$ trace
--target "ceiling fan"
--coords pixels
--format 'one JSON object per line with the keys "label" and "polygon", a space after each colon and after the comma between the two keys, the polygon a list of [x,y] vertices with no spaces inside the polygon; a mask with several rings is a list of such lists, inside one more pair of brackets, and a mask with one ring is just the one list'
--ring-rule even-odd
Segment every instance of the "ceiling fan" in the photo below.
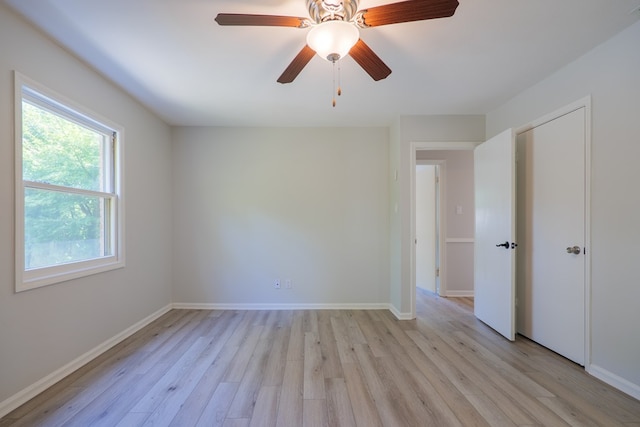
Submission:
{"label": "ceiling fan", "polygon": [[386,78],[391,73],[390,69],[359,36],[359,29],[391,24],[433,19],[453,16],[459,4],[458,0],[410,0],[358,10],[358,0],[306,0],[310,18],[286,16],[224,13],[218,14],[215,20],[221,26],[266,26],[310,28],[307,37],[307,43],[289,65],[278,79],[279,83],[292,83],[316,53],[323,58],[334,63],[348,54],[376,81]]}

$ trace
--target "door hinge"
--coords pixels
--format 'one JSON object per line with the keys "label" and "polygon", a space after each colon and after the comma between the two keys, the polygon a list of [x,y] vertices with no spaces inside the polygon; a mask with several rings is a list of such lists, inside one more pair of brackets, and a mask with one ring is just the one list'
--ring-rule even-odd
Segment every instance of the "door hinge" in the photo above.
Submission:
{"label": "door hinge", "polygon": [[436,277],[440,277],[440,270],[438,267],[436,270]]}

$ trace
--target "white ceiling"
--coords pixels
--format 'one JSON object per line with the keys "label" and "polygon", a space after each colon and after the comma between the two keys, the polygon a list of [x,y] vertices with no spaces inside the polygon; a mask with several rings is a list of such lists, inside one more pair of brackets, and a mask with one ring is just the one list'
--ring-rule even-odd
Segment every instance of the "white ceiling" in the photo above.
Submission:
{"label": "white ceiling", "polygon": [[[386,79],[375,83],[349,56],[342,61],[341,74],[343,94],[332,109],[332,66],[316,55],[292,84],[281,85],[275,81],[304,45],[307,30],[291,28],[218,26],[213,19],[218,12],[284,15],[308,17],[304,0],[4,0],[52,37],[127,91],[172,125],[271,126],[388,126],[397,115],[448,114],[485,114],[638,20],[640,0],[463,0],[452,18],[391,25],[361,30],[361,37],[394,72]],[[360,0],[359,9],[395,2],[391,0]]]}

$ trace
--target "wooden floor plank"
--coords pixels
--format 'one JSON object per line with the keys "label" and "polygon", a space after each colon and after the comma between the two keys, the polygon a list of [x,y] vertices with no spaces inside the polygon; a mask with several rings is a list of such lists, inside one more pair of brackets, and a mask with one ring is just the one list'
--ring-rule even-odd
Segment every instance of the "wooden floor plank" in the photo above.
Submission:
{"label": "wooden floor plank", "polygon": [[304,368],[302,360],[288,360],[285,369],[278,410],[276,425],[281,427],[292,426],[298,426],[302,425],[303,413],[303,382]]}
{"label": "wooden floor plank", "polygon": [[157,406],[161,404],[165,399],[174,393],[177,389],[176,383],[194,367],[194,365],[201,353],[208,344],[205,338],[200,337],[193,343],[171,367],[136,404],[130,412],[153,412]]}
{"label": "wooden floor plank", "polygon": [[[543,403],[552,409],[562,409],[562,412],[556,412],[568,422],[567,419],[571,419],[584,424],[586,420],[589,420],[588,425],[598,425],[610,427],[621,427],[623,424],[615,419],[616,415],[615,410],[605,409],[603,410],[578,397],[577,390],[566,388],[562,385],[555,383],[552,378],[545,373],[530,374],[538,381],[553,390],[557,398],[539,398]],[[580,414],[581,421],[575,416]],[[575,423],[569,423],[575,426]]]}
{"label": "wooden floor plank", "polygon": [[229,411],[228,417],[233,418],[251,418],[265,372],[265,369],[273,342],[274,330],[274,326],[266,324],[255,348],[252,353]]}
{"label": "wooden floor plank", "polygon": [[248,366],[254,351],[264,330],[264,326],[252,326],[247,332],[247,334],[240,346],[236,356],[233,360],[225,377],[225,382],[240,382],[242,379]]}
{"label": "wooden floor plank", "polygon": [[281,326],[277,326],[274,332],[272,346],[264,370],[264,375],[262,383],[263,386],[281,386],[284,373],[284,369],[286,364],[290,333],[290,329]]}
{"label": "wooden floor plank", "polygon": [[230,418],[226,419],[223,425],[223,427],[249,427],[250,425],[250,420],[245,418],[243,419],[233,419]]}
{"label": "wooden floor plank", "polygon": [[418,425],[418,420],[414,419],[411,414],[406,411],[406,402],[399,400],[396,387],[389,387],[394,383],[384,382],[389,379],[380,376],[374,358],[369,349],[365,344],[353,344],[359,365],[362,369],[363,379],[371,396],[375,402],[377,412],[383,424],[389,426],[414,425]]}
{"label": "wooden floor plank", "polygon": [[184,425],[194,425],[197,427],[205,427],[222,426],[227,418],[227,412],[237,389],[239,383],[229,383],[223,382],[218,385],[207,405],[198,418],[196,423]]}
{"label": "wooden floor plank", "polygon": [[[445,403],[448,407],[449,411],[453,412],[458,420],[465,426],[488,427],[488,423],[481,415],[461,391],[458,387],[447,378],[446,373],[441,370],[421,351],[416,347],[407,347],[408,356],[413,362],[417,370],[422,373]],[[446,413],[447,409],[442,408],[438,405],[438,409]],[[433,400],[433,403],[437,405],[437,400]]]}
{"label": "wooden floor plank", "polygon": [[356,427],[352,406],[344,378],[329,378],[325,380],[325,384],[327,399],[327,417],[328,425],[338,427]]}
{"label": "wooden floor plank", "polygon": [[345,319],[341,316],[331,317],[332,328],[336,341],[336,345],[340,360],[343,366],[349,363],[357,363],[357,359],[354,352],[353,345],[349,336]]}
{"label": "wooden floor plank", "polygon": [[303,427],[324,427],[328,426],[327,421],[327,414],[326,399],[305,399],[303,403]]}
{"label": "wooden floor plank", "polygon": [[413,405],[420,418],[432,425],[440,425],[452,427],[459,426],[463,426],[461,422],[449,407],[446,402],[407,354],[398,346],[394,346],[390,349],[392,354],[391,357],[380,358],[389,374],[399,385],[400,392],[406,400],[413,401]]}
{"label": "wooden floor plank", "polygon": [[250,423],[250,427],[271,427],[276,425],[278,405],[281,388],[280,386],[264,386],[266,387],[261,387],[256,400],[255,409],[251,416]]}
{"label": "wooden floor plank", "polygon": [[358,325],[364,337],[365,341],[369,346],[374,357],[385,357],[389,356],[388,348],[381,336],[388,331],[382,327],[383,322],[379,320],[372,321],[370,317],[364,312],[353,313],[358,322]]}
{"label": "wooden floor plank", "polygon": [[318,313],[318,333],[320,342],[322,365],[322,371],[325,378],[343,378],[344,374],[343,375],[342,367],[331,322],[332,313],[328,310],[323,310]]}
{"label": "wooden floor plank", "polygon": [[[490,413],[508,415],[514,425],[530,425],[534,423],[522,408],[517,405],[504,393],[495,387],[485,373],[476,369],[452,349],[435,334],[430,334],[428,341],[423,334],[416,331],[408,331],[409,336],[413,338],[422,351],[446,374],[448,379],[468,398],[477,410],[484,409],[484,415]],[[502,416],[492,418],[492,422],[502,423]],[[470,396],[490,396],[490,398],[474,399]]]}
{"label": "wooden floor plank", "polygon": [[[189,396],[183,403],[180,409],[173,419],[171,425],[175,427],[195,425],[195,420],[196,422],[205,409],[210,403],[212,399],[219,399],[218,395],[213,397],[212,396],[222,382],[223,378],[238,350],[238,347],[225,345],[221,349],[215,360],[207,368],[199,382]],[[238,383],[226,383],[235,385],[236,387]],[[230,386],[226,386],[225,390],[229,390]],[[228,398],[233,398],[233,395]]]}
{"label": "wooden floor plank", "polygon": [[303,324],[304,316],[303,312],[297,311],[293,316],[290,332],[287,355],[287,360],[303,360],[304,354],[304,335]]}
{"label": "wooden floor plank", "polygon": [[518,414],[512,419],[520,425],[526,424],[531,421],[547,426],[562,425],[562,421],[551,411],[537,400],[536,397],[554,397],[553,393],[536,383],[528,377],[514,369],[509,368],[483,349],[480,345],[469,340],[458,332],[449,335],[441,334],[440,337],[453,348],[465,359],[483,372],[488,373],[487,377],[497,388],[505,393],[512,399],[517,401],[530,418],[520,419]]}
{"label": "wooden floor plank", "polygon": [[359,366],[357,363],[347,363],[343,365],[345,377],[345,382],[350,400],[355,422],[358,427],[379,427],[383,425],[378,413],[374,399],[368,389]]}
{"label": "wooden floor plank", "polygon": [[303,388],[303,399],[325,399],[325,389],[324,376],[322,368],[322,356],[320,342],[317,332],[305,332],[304,361]]}

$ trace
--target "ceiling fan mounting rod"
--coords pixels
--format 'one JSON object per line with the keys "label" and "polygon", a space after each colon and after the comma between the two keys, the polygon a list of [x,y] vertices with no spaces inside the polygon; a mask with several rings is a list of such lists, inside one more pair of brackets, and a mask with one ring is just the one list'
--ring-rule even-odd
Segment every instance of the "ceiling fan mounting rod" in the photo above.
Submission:
{"label": "ceiling fan mounting rod", "polygon": [[358,0],[306,0],[309,13],[311,20],[317,24],[328,21],[333,20],[351,21],[357,12],[358,4]]}

